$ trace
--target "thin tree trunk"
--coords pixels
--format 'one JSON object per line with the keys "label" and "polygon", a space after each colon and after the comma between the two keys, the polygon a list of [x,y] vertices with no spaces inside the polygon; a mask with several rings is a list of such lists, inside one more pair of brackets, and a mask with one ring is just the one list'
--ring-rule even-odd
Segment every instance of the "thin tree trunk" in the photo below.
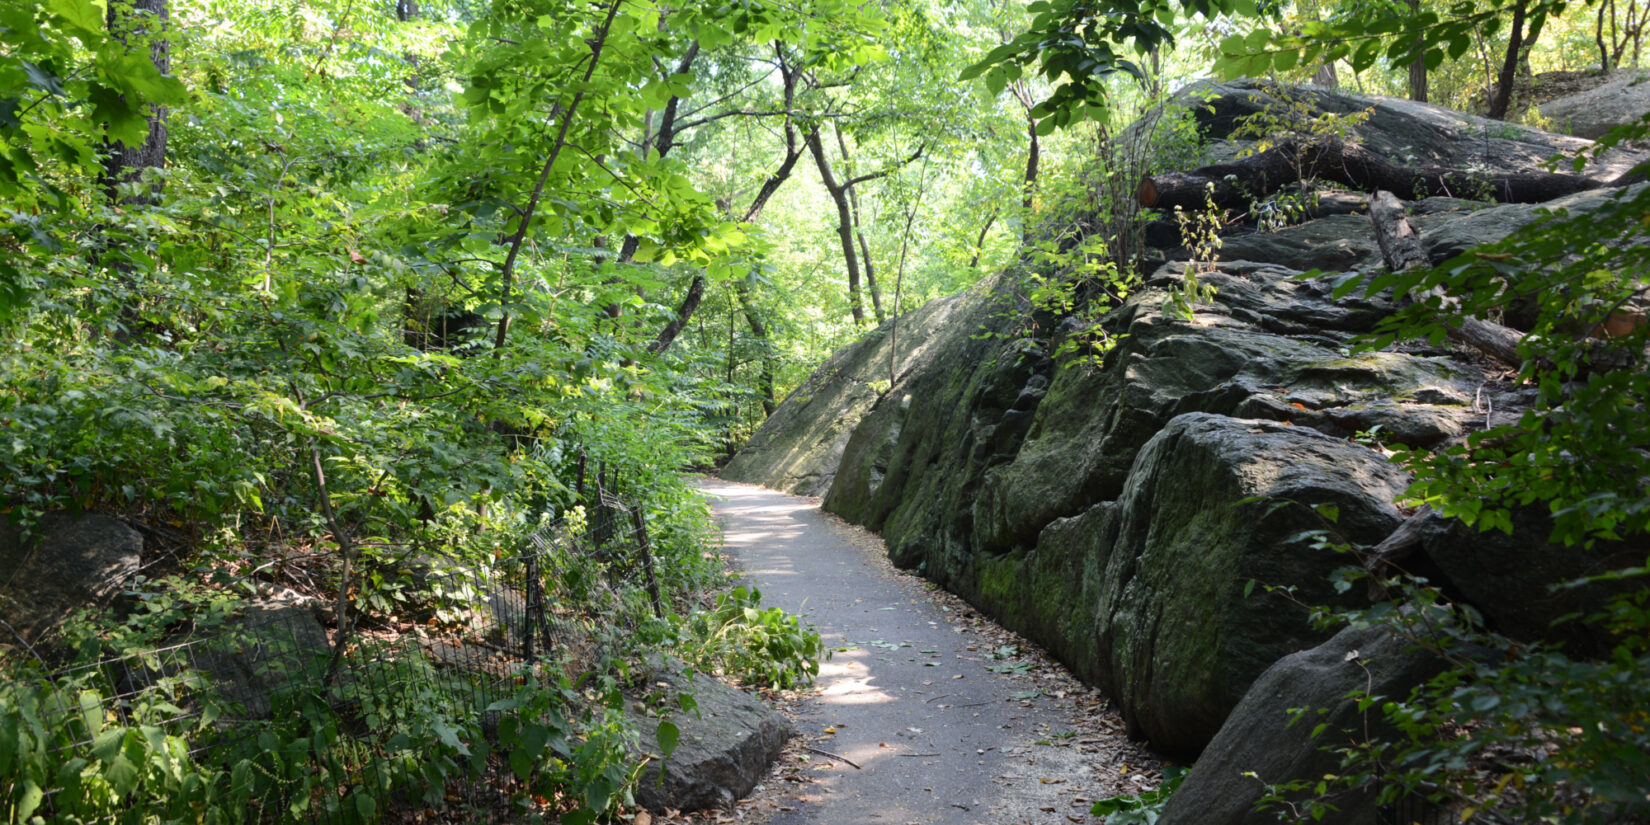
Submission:
{"label": "thin tree trunk", "polygon": [[[165,168],[168,112],[167,107],[151,105],[148,118],[149,132],[143,143],[133,146],[116,140],[107,144],[100,184],[110,204],[127,205],[153,205],[161,191],[160,182],[154,182],[147,193],[130,194],[122,199],[119,192],[120,185],[138,182],[146,169]],[[167,0],[111,0],[107,7],[106,24],[111,34],[130,49],[134,44],[130,41],[148,39],[151,61],[163,75],[170,70],[169,41],[163,36],[169,17]]]}
{"label": "thin tree trunk", "polygon": [[[1610,51],[1606,44],[1604,36],[1606,13],[1611,4],[1607,2],[1599,2],[1595,34],[1595,40],[1601,56],[1601,70],[1607,74],[1611,68]],[[1613,11],[1611,17],[1613,23]]]}
{"label": "thin tree trunk", "polygon": [[[1428,84],[1428,74],[1423,56],[1418,55],[1410,64],[1408,68],[1408,78],[1410,99],[1419,102],[1427,102],[1429,93]],[[1409,0],[1409,10],[1412,15],[1419,15],[1421,11],[1421,0]]]}
{"label": "thin tree trunk", "polygon": [[[879,323],[885,320],[880,291],[875,276],[874,266],[861,220],[862,213],[857,194],[857,186],[848,186],[847,191],[854,232],[857,240],[867,287],[870,294],[874,315]],[[852,178],[853,167],[842,131],[839,126],[833,125],[833,129],[843,164],[844,174]]]}
{"label": "thin tree trunk", "polygon": [[850,208],[846,195],[846,187],[836,179],[822,145],[818,127],[814,125],[804,138],[813,156],[823,184],[836,207],[838,218],[837,232],[848,276],[848,289],[851,314],[855,325],[863,325],[866,319],[861,295],[859,262],[852,233]]}
{"label": "thin tree trunk", "polygon": [[1023,177],[1021,207],[1028,217],[1033,205],[1037,182],[1040,171],[1040,137],[1037,132],[1035,118],[1031,115],[1034,105],[1029,90],[1021,80],[1012,82],[1010,89],[1025,112],[1028,141],[1028,153]]}
{"label": "thin tree trunk", "polygon": [[521,250],[552,170],[561,151],[566,145],[566,139],[570,126],[596,68],[613,21],[624,0],[612,0],[603,21],[590,42],[592,53],[580,84],[580,89],[562,115],[557,137],[542,168],[528,202],[519,219],[520,225],[510,240],[510,246],[501,273],[500,316],[494,343],[494,357],[501,357],[511,320],[508,308],[513,290],[514,273]]}
{"label": "thin tree trunk", "polygon": [[[983,250],[983,244],[990,230],[1001,213],[1000,208],[993,208],[977,235],[973,253],[969,265],[969,269],[978,269]],[[896,313],[897,311],[897,299],[896,301]]]}
{"label": "thin tree trunk", "polygon": [[757,340],[762,352],[761,360],[762,367],[759,379],[759,389],[762,394],[762,404],[765,416],[772,415],[777,405],[775,394],[775,368],[773,351],[767,328],[760,318],[751,294],[751,276],[734,283],[734,287],[741,309],[753,336]]}
{"label": "thin tree trunk", "polygon": [[1516,72],[1524,43],[1524,28],[1527,11],[1527,0],[1520,0],[1514,7],[1506,55],[1499,73],[1496,90],[1486,117],[1493,119],[1504,119],[1510,104]]}
{"label": "thin tree trunk", "polygon": [[[1371,224],[1388,270],[1399,272],[1413,268],[1431,266],[1430,260],[1422,247],[1419,234],[1408,222],[1401,203],[1390,192],[1380,191],[1371,196],[1369,204]],[[1517,350],[1524,334],[1499,324],[1469,317],[1459,324],[1446,326],[1446,333],[1451,338],[1474,347],[1488,355],[1512,366],[1519,366],[1523,362]],[[1437,288],[1411,296],[1414,301],[1426,301],[1436,297],[1444,307],[1455,307],[1458,302]]]}
{"label": "thin tree trunk", "polygon": [[[917,196],[906,211],[896,275],[896,284],[893,310],[894,314],[890,329],[889,382],[889,392],[892,392],[897,380],[898,325],[904,273],[906,268],[910,237],[915,218],[920,207],[920,201],[925,191],[927,182],[925,179],[917,192]],[[994,209],[993,221],[996,213]]]}

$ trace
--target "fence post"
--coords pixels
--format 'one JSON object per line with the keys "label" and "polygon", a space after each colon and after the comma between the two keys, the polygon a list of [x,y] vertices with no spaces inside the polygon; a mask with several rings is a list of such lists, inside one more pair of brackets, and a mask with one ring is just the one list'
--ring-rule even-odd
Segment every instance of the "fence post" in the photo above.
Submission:
{"label": "fence post", "polygon": [[524,630],[523,653],[524,661],[530,666],[536,663],[535,639],[536,627],[535,617],[543,610],[542,596],[538,580],[538,562],[536,553],[528,555],[524,562],[525,586],[525,609],[523,619]]}
{"label": "fence post", "polygon": [[663,619],[662,604],[651,553],[650,544],[640,503],[632,505],[632,517],[639,544],[648,593],[657,618]]}

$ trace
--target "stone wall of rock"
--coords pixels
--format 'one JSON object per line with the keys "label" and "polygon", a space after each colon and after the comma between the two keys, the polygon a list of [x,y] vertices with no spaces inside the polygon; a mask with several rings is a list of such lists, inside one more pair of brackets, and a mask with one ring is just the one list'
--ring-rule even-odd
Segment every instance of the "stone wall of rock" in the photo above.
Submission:
{"label": "stone wall of rock", "polygon": [[[1293,588],[1298,600],[1318,603],[1357,596],[1333,594],[1326,577],[1346,559],[1313,549],[1302,531],[1329,528],[1357,543],[1377,543],[1403,519],[1393,503],[1408,481],[1376,448],[1383,442],[1435,448],[1483,427],[1486,414],[1517,415],[1527,404],[1526,392],[1473,355],[1419,345],[1353,356],[1349,343],[1394,308],[1384,298],[1332,297],[1333,276],[1302,279],[1299,269],[1351,270],[1380,265],[1368,219],[1341,214],[1279,231],[1230,236],[1217,262],[1166,264],[1096,325],[1036,316],[1020,303],[1012,271],[948,305],[923,358],[913,358],[887,393],[851,406],[803,410],[835,382],[860,380],[834,358],[753,440],[754,451],[828,424],[845,443],[772,471],[747,462],[733,478],[791,490],[795,478],[830,479],[825,508],[882,533],[895,563],[921,572],[1044,646],[1115,699],[1135,733],[1170,755],[1194,756],[1212,739],[1251,685],[1278,659],[1326,641],[1298,606],[1258,585]],[[1477,120],[1435,106],[1308,92],[1328,112],[1374,111],[1351,137],[1393,159],[1526,171],[1556,150],[1576,151],[1586,142]],[[1495,607],[1497,594],[1519,593],[1522,600],[1614,551],[1544,564],[1538,524],[1505,546],[1444,524],[1426,534],[1424,557],[1439,575],[1482,580],[1459,591],[1479,593],[1501,629],[1532,637],[1546,633],[1545,619],[1573,606],[1574,594],[1528,616]],[[1442,194],[1413,205],[1430,256],[1439,261],[1536,219],[1533,206],[1476,203]],[[1263,106],[1273,90],[1254,83],[1212,87],[1218,97],[1197,115],[1211,136],[1223,139],[1235,118]],[[1217,292],[1188,317],[1164,308],[1189,265]],[[1054,356],[1063,340],[1103,334],[1116,342],[1100,363]],[[1526,559],[1523,589],[1494,577],[1490,557]],[[1618,152],[1591,173],[1610,181],[1640,158]],[[1584,192],[1561,204],[1577,211],[1608,195]],[[1331,529],[1310,507],[1333,504],[1340,516]]]}
{"label": "stone wall of rock", "polygon": [[730,480],[757,483],[797,495],[820,496],[830,487],[843,450],[855,424],[880,397],[879,387],[886,390],[893,377],[924,361],[946,337],[942,332],[956,326],[948,321],[990,290],[981,290],[936,300],[881,326],[862,339],[838,351],[783,400],[765,424],[720,473]]}

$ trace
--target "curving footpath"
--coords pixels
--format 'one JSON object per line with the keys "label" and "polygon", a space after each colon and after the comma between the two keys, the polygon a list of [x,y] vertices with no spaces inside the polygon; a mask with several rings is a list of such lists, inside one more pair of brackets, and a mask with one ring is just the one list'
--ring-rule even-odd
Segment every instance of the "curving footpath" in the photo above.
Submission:
{"label": "curving footpath", "polygon": [[780,825],[871,823],[961,825],[1099,822],[1088,813],[1094,799],[1154,787],[1159,763],[1149,752],[1122,736],[1122,724],[1101,697],[1077,683],[1025,643],[1016,641],[954,597],[890,566],[876,537],[822,514],[817,502],[752,486],[707,479],[700,483],[724,529],[724,547],[768,603],[804,616],[822,636],[834,657],[823,663],[817,685],[790,710],[801,736],[752,803],[742,806],[743,817]]}

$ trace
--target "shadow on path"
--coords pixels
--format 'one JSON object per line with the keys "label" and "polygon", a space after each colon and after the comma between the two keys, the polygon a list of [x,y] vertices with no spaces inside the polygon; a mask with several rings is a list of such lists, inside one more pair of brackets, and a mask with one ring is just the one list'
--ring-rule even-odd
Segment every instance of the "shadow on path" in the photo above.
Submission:
{"label": "shadow on path", "polygon": [[958,825],[1013,823],[1099,822],[1087,814],[1094,798],[1141,790],[1129,772],[1147,780],[1157,760],[1121,736],[1121,724],[1103,700],[1042,659],[994,659],[1002,634],[956,598],[890,566],[875,537],[822,514],[816,501],[708,478],[700,483],[724,529],[725,550],[738,561],[745,579],[763,592],[763,602],[803,616],[821,635],[834,657],[823,663],[816,688],[793,713],[804,744],[850,759],[859,769],[816,752],[787,785],[795,789],[767,821],[775,825],[876,823]]}

